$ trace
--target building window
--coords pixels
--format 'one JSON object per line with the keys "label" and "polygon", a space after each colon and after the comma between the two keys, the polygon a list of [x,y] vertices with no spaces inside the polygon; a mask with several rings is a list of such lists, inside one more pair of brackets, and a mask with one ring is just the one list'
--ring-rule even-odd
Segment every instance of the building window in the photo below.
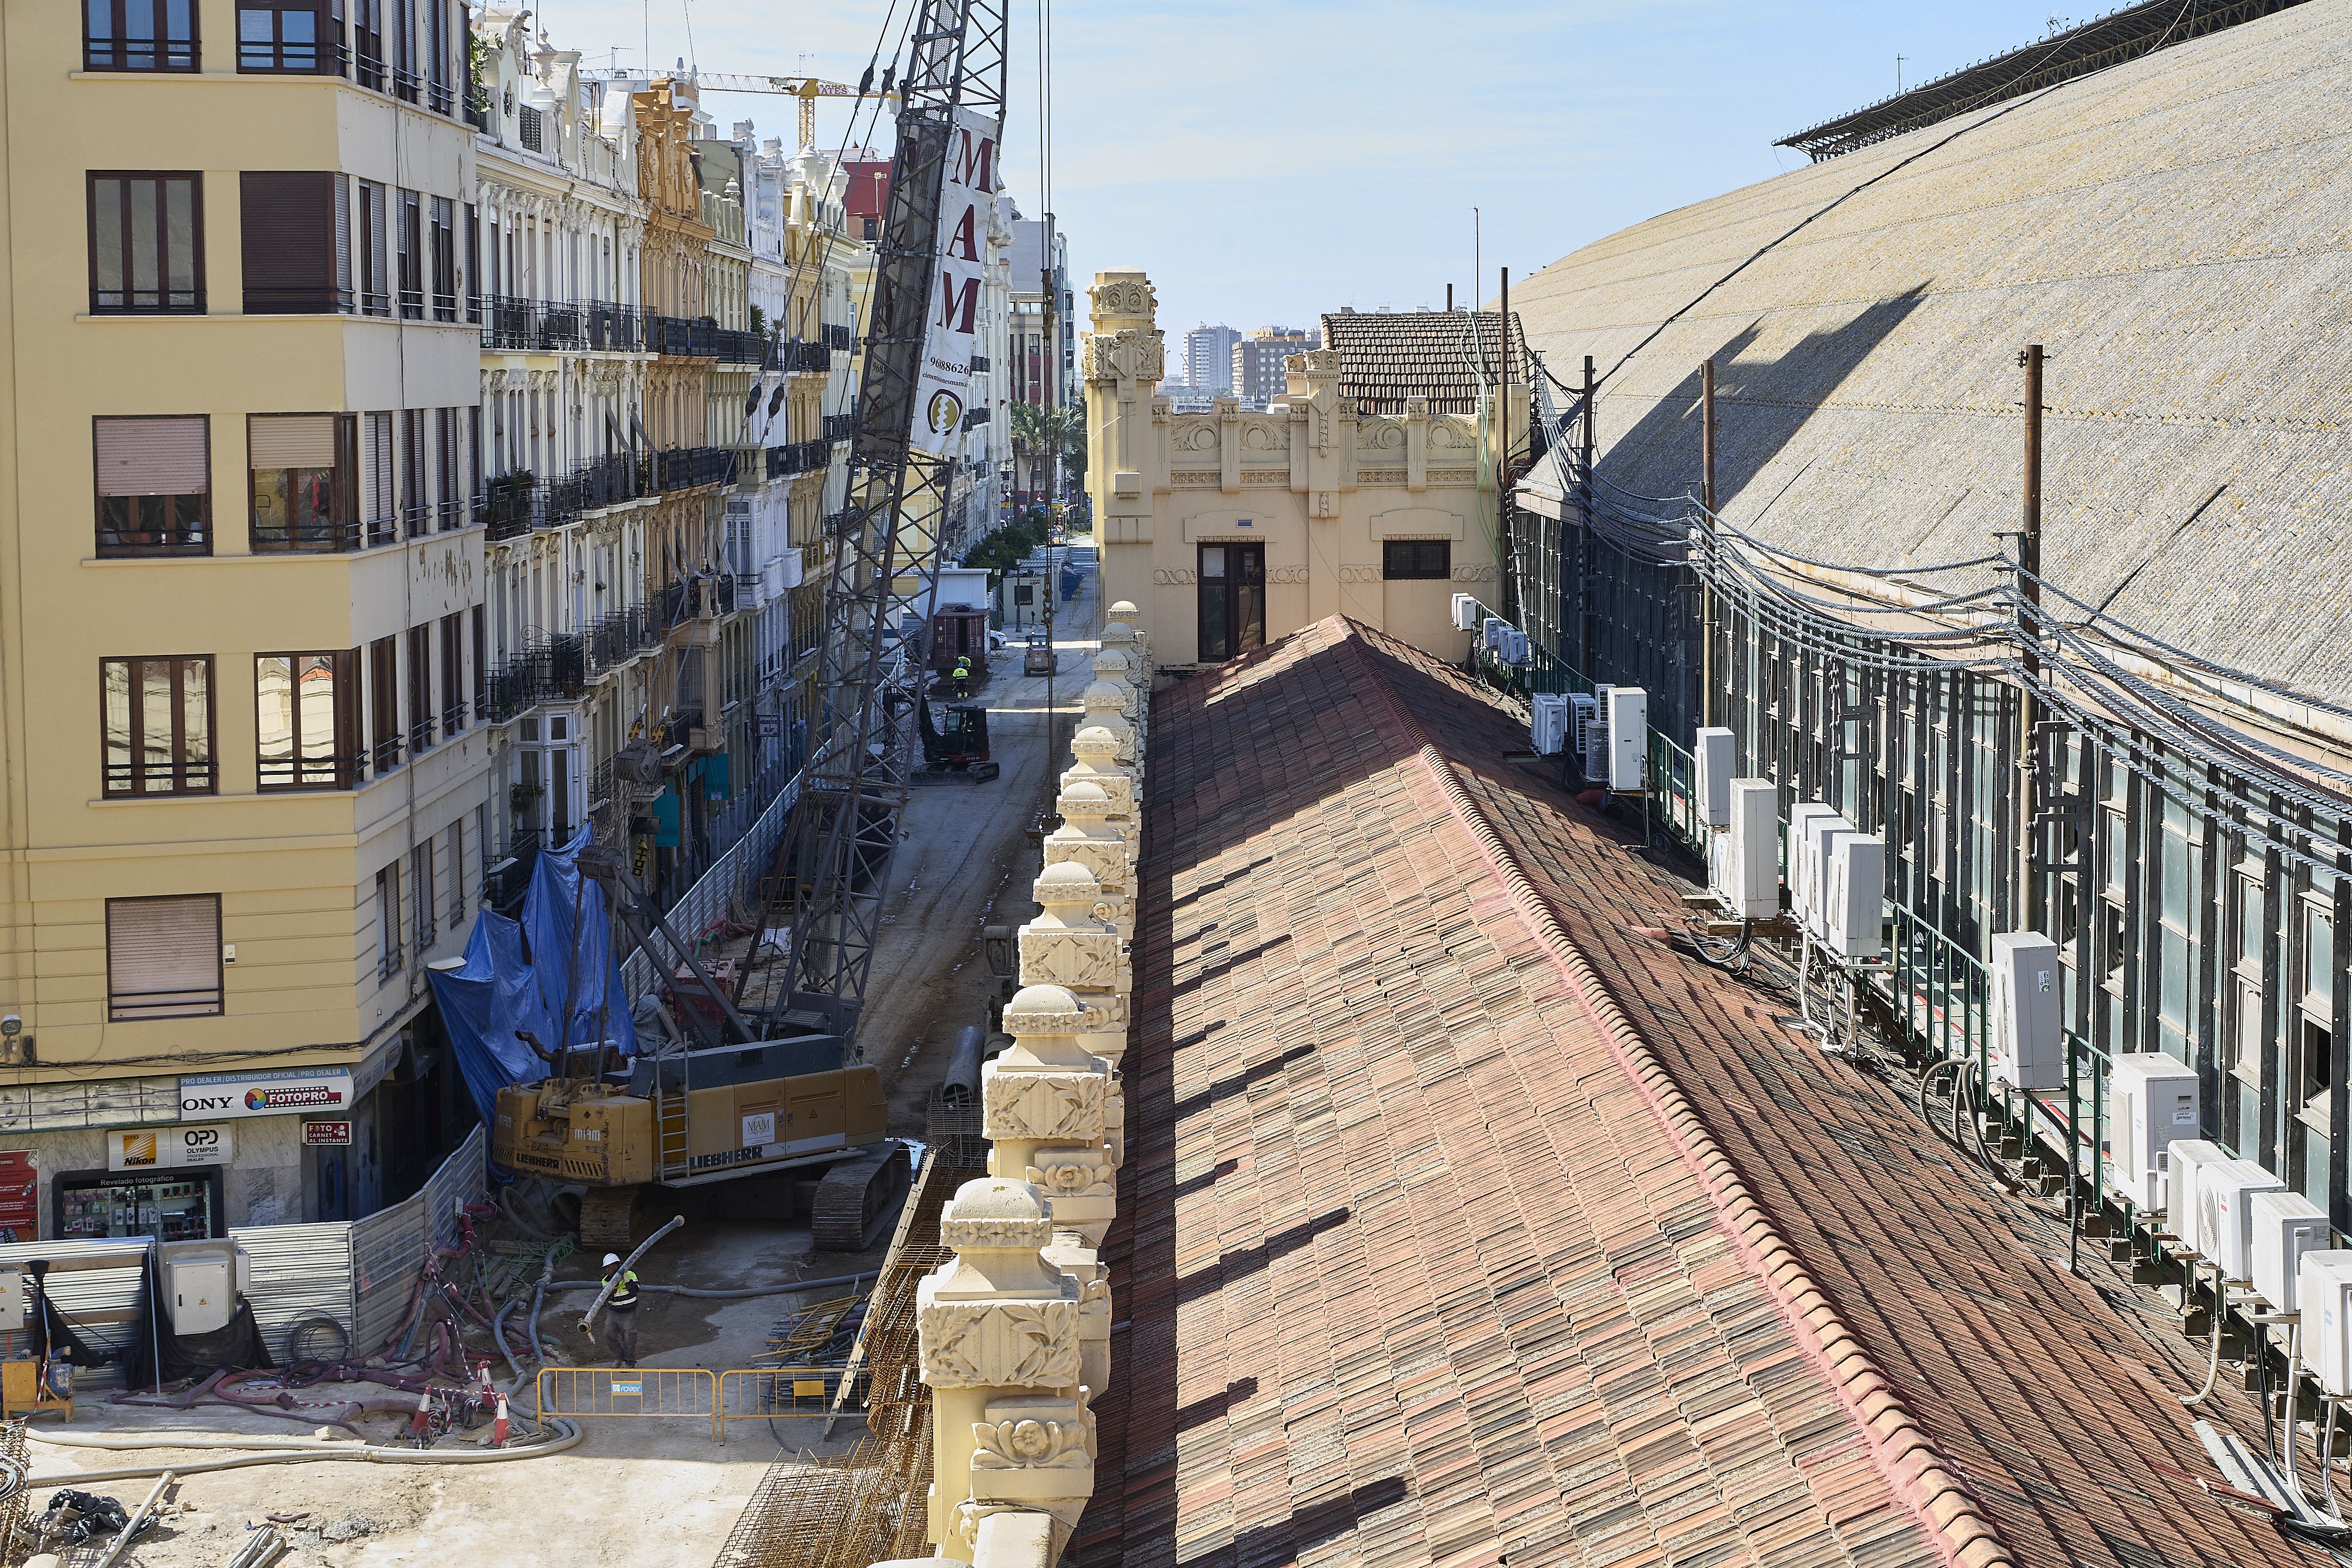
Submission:
{"label": "building window", "polygon": [[1451,578],[1450,540],[1391,539],[1383,543],[1383,578],[1390,580],[1439,580]]}
{"label": "building window", "polygon": [[264,654],[256,659],[257,732],[259,789],[266,790],[354,789],[363,771],[359,748],[357,653],[350,652]]}
{"label": "building window", "polygon": [[152,418],[100,417],[92,420],[98,555],[209,554],[211,548],[208,471],[208,420],[203,416]]}
{"label": "building window", "polygon": [[221,907],[217,894],[190,896],[109,899],[106,904],[109,1017],[113,1021],[218,1015],[223,1012]]}
{"label": "building window", "polygon": [[434,861],[436,845],[429,838],[412,851],[410,881],[412,907],[416,948],[420,958],[432,947],[437,936]]}
{"label": "building window", "polygon": [[316,4],[240,0],[237,10],[238,36],[238,68],[241,72],[341,73],[341,32]]}
{"label": "building window", "polygon": [[401,317],[421,320],[425,310],[424,240],[421,197],[414,191],[396,191],[394,246]]}
{"label": "building window", "polygon": [[452,613],[440,620],[440,657],[441,666],[440,696],[442,707],[441,721],[444,734],[453,737],[462,732],[467,724],[467,713],[463,686],[463,653],[464,623],[462,613]]}
{"label": "building window", "polygon": [[395,862],[380,870],[375,878],[376,911],[379,937],[379,982],[403,968],[403,954],[399,865]]}
{"label": "building window", "polygon": [[393,303],[388,240],[388,191],[384,185],[359,180],[357,222],[353,239],[358,250],[359,308],[365,314],[387,316],[393,312]]}
{"label": "building window", "polygon": [[370,644],[369,690],[371,759],[373,770],[380,775],[398,766],[401,758],[402,741],[398,720],[398,689],[397,683],[398,641],[395,637],[377,640]]}
{"label": "building window", "polygon": [[536,153],[543,152],[543,117],[539,109],[524,104],[519,114],[520,141],[524,150]]}
{"label": "building window", "polygon": [[93,314],[203,313],[205,308],[202,259],[201,175],[191,172],[91,172],[88,177],[90,309]]}
{"label": "building window", "polygon": [[397,538],[398,517],[393,455],[393,413],[376,412],[364,414],[363,450],[365,473],[362,506],[365,537],[369,545],[391,542]]}
{"label": "building window", "polygon": [[195,71],[198,68],[195,0],[83,0],[86,26],[84,68],[95,71]]}
{"label": "building window", "polygon": [[383,86],[383,0],[354,0],[352,12],[355,61],[360,86],[374,90],[382,90]]}
{"label": "building window", "polygon": [[337,173],[307,172],[246,172],[240,175],[243,306],[247,315],[348,312],[353,306],[348,181]]}
{"label": "building window", "polygon": [[110,798],[213,793],[215,789],[210,656],[110,658],[101,662],[103,714],[103,794]]}
{"label": "building window", "polygon": [[451,0],[426,0],[428,106],[434,112],[454,116],[457,111],[457,97],[453,87],[450,13]]}
{"label": "building window", "polygon": [[329,551],[351,548],[355,537],[353,485],[355,427],[349,414],[306,414],[299,415],[254,415],[247,418],[251,488],[250,547],[255,552]]}
{"label": "building window", "polygon": [[431,699],[431,667],[432,627],[426,623],[407,629],[408,712],[410,718],[408,739],[411,757],[422,755],[435,744],[436,735],[435,715]]}
{"label": "building window", "polygon": [[442,321],[455,321],[457,318],[455,209],[452,200],[437,196],[431,199],[430,259],[432,270],[434,319]]}

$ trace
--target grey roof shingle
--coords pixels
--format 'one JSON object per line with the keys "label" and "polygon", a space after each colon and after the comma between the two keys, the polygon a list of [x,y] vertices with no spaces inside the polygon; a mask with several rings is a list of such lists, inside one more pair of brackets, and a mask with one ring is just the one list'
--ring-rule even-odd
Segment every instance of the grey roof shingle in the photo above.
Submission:
{"label": "grey roof shingle", "polygon": [[2197,653],[2339,702],[2352,695],[2352,610],[2344,493],[2352,473],[2352,5],[2320,0],[1656,217],[1580,249],[1514,287],[1531,343],[1560,377],[1589,352],[1606,373],[1597,411],[1601,473],[1641,494],[1678,496],[1696,484],[1698,365],[1717,358],[1725,516],[1783,546],[1818,558],[1889,568],[1979,557],[2020,516],[2020,348],[2034,340],[2048,348],[2044,566],[2062,589]]}
{"label": "grey roof shingle", "polygon": [[[1407,397],[1426,396],[1432,413],[1474,414],[1479,411],[1482,379],[1490,383],[1500,375],[1503,342],[1499,311],[1335,312],[1322,315],[1324,344],[1342,353],[1341,396],[1358,400],[1367,412],[1402,416]],[[1511,340],[1513,380],[1525,379],[1526,334],[1515,310]]]}

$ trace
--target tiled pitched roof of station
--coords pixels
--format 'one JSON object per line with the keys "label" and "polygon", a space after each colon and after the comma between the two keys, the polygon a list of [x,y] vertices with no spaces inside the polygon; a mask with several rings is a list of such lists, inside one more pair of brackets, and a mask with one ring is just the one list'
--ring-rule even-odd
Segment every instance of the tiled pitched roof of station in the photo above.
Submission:
{"label": "tiled pitched roof of station", "polygon": [[[2064,1272],[2064,1231],[1988,1189],[1920,1134],[1899,1089],[1836,1061],[1775,1025],[1769,999],[1631,929],[1671,923],[1684,884],[1633,854],[1625,834],[1504,753],[1525,744],[1522,722],[1446,665],[1337,619],[1160,695],[1154,715],[1121,1211],[1108,1240],[1118,1319],[1095,1498],[1077,1537],[1088,1563],[1667,1563],[2263,1564],[2322,1561],[2198,1488],[2204,1458],[2172,1391],[2188,1378],[2153,1300],[2101,1263]],[[2249,1403],[2225,1390],[2210,1415],[2253,1431]]]}
{"label": "tiled pitched roof of station", "polygon": [[[1340,396],[1367,402],[1370,413],[1402,416],[1408,397],[1427,396],[1432,413],[1475,414],[1480,402],[1481,363],[1489,382],[1500,374],[1503,341],[1499,311],[1337,312],[1322,315],[1323,342],[1342,354]],[[1527,373],[1526,338],[1514,311],[1510,341],[1513,379],[1525,380]]]}

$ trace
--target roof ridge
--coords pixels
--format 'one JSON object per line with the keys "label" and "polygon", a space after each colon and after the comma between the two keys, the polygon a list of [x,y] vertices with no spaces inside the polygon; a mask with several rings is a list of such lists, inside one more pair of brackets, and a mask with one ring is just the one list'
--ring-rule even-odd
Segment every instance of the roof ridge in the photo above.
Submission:
{"label": "roof ridge", "polygon": [[1744,1267],[1761,1282],[1789,1324],[1794,1338],[1846,1411],[1892,1494],[1910,1508],[1948,1561],[1963,1568],[2017,1568],[2016,1561],[1933,1440],[1740,1178],[1727,1155],[1620,1006],[1424,730],[1380,679],[1371,683],[1384,706],[1419,743],[1417,759],[1444,794],[1447,806],[1502,878],[1519,913],[1559,967],[1577,1000],[1601,1026],[1600,1033],[1684,1160],[1713,1199],[1719,1223]]}

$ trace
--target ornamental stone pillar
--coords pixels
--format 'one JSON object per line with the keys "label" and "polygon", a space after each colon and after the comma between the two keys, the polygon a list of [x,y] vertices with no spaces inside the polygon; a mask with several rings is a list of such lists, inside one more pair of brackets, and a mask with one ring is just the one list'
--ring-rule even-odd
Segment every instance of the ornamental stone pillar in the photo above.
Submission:
{"label": "ornamental stone pillar", "polygon": [[1141,700],[1139,670],[1131,661],[1129,650],[1121,646],[1104,645],[1092,655],[1090,665],[1096,680],[1109,683],[1121,695],[1121,713],[1141,736],[1149,733],[1148,709]]}
{"label": "ornamental stone pillar", "polygon": [[1063,824],[1045,839],[1043,852],[1046,867],[1071,862],[1084,867],[1098,883],[1099,896],[1094,914],[1114,925],[1123,944],[1132,940],[1134,928],[1133,874],[1125,838],[1112,821],[1110,799],[1098,784],[1081,779],[1069,785],[1056,799],[1055,807]]}
{"label": "ornamental stone pillar", "polygon": [[1079,727],[1095,727],[1108,730],[1118,740],[1117,762],[1139,780],[1143,774],[1142,755],[1136,743],[1136,731],[1125,716],[1126,696],[1121,687],[1110,682],[1094,681],[1085,689],[1081,700],[1086,715]]}
{"label": "ornamental stone pillar", "polygon": [[1148,694],[1156,663],[1150,656],[1148,632],[1143,626],[1138,607],[1134,602],[1123,599],[1110,603],[1108,612],[1109,622],[1106,629],[1106,642],[1109,641],[1108,627],[1123,625],[1127,628],[1131,651],[1139,658],[1142,675],[1141,687]]}
{"label": "ornamental stone pillar", "polygon": [[1068,988],[1056,985],[1028,985],[1006,1005],[1002,1022],[1015,1042],[982,1070],[983,1130],[992,1142],[988,1166],[993,1176],[1029,1181],[1047,1200],[1055,1229],[1072,1229],[1097,1247],[1115,1212],[1115,1172],[1107,1138],[1112,1086],[1108,1064],[1084,1050],[1077,1040],[1086,1024],[1081,1005]]}
{"label": "ornamental stone pillar", "polygon": [[974,1563],[987,1519],[1009,1512],[1044,1512],[1055,1519],[1053,1551],[1058,1555],[1093,1490],[1095,1446],[1080,1343],[1083,1287],[1042,1255],[1052,1238],[1044,1197],[1026,1182],[992,1177],[966,1182],[940,1216],[940,1237],[956,1259],[919,1284],[917,1312],[922,1380],[933,1390],[934,1479],[929,1500],[929,1537],[948,1559]]}
{"label": "ornamental stone pillar", "polygon": [[1065,791],[1078,781],[1091,783],[1103,790],[1110,808],[1109,821],[1125,841],[1130,865],[1139,865],[1140,824],[1132,777],[1117,765],[1117,739],[1107,730],[1093,727],[1080,727],[1070,743],[1076,762],[1061,775],[1060,786]]}

